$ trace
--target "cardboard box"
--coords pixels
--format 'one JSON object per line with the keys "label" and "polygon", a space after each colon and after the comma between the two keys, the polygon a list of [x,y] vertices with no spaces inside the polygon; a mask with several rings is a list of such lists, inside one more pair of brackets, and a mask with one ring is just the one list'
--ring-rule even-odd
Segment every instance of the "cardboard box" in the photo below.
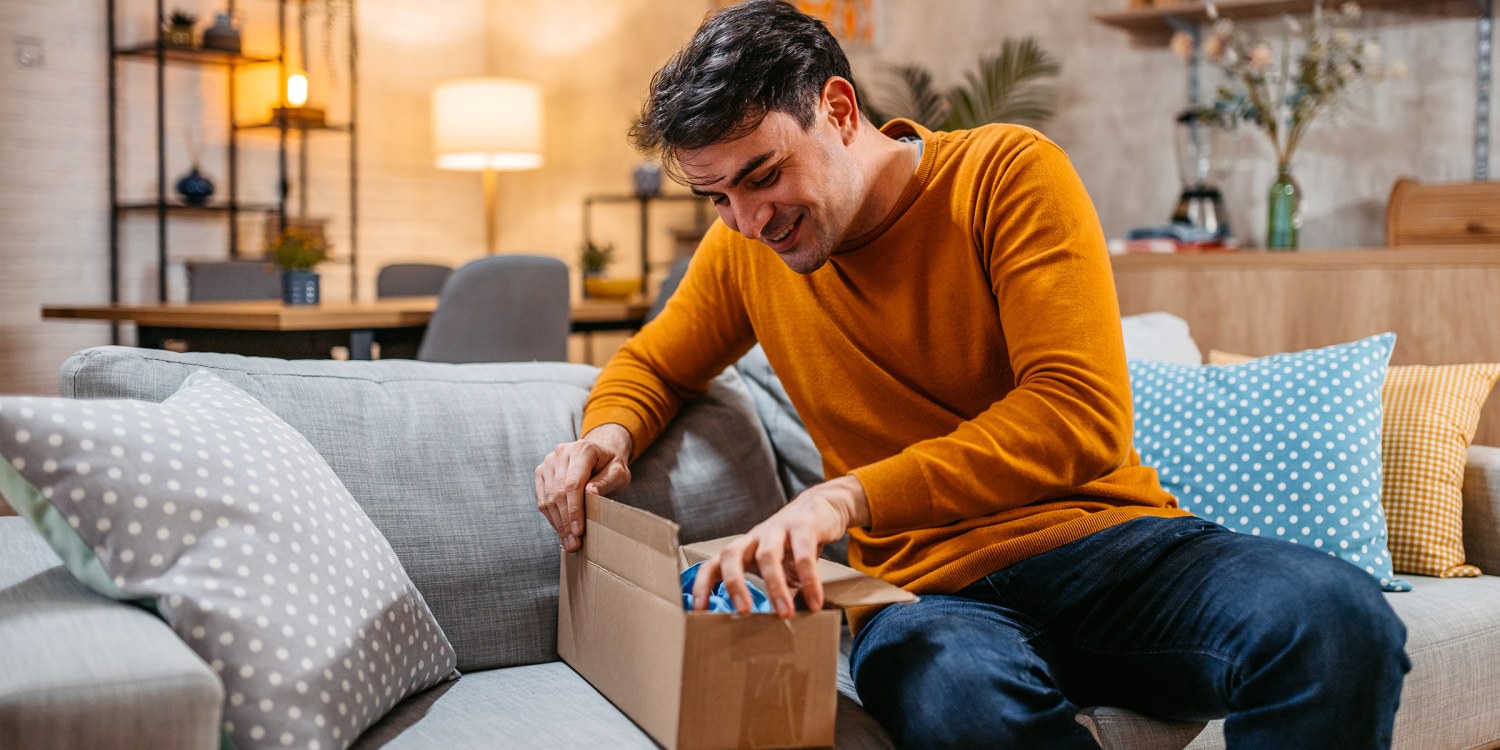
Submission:
{"label": "cardboard box", "polygon": [[679,571],[714,554],[734,537],[679,547],[677,524],[650,513],[590,494],[585,505],[587,528],[579,552],[562,552],[557,649],[560,657],[667,749],[819,747],[833,745],[837,697],[836,678],[843,606],[915,602],[915,595],[841,565],[820,559],[818,568],[827,602],[823,611],[799,611],[786,621],[773,614],[734,614],[683,611]]}

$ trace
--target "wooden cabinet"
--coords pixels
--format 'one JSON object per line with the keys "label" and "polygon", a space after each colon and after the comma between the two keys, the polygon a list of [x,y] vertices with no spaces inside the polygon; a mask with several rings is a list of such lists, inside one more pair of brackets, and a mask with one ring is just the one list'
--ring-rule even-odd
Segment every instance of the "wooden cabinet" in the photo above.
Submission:
{"label": "wooden cabinet", "polygon": [[1426,184],[1404,178],[1397,181],[1389,198],[1386,219],[1387,244],[1391,246],[1500,244],[1500,182],[1474,182],[1443,184]]}

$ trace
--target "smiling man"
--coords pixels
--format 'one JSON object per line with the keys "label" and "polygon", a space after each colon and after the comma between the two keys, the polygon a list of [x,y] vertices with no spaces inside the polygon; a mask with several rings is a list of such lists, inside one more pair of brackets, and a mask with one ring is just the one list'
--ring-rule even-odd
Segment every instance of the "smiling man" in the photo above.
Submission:
{"label": "smiling man", "polygon": [[861,117],[847,59],[822,24],[783,2],[752,0],[714,15],[655,77],[633,139],[719,212],[670,302],[601,372],[585,411],[583,439],[556,447],[535,472],[538,506],[570,551],[583,535],[582,494],[615,492],[629,481],[628,465],[714,376],[760,342],[821,454],[827,481],[809,488],[708,562],[697,576],[696,602],[721,578],[739,607],[748,610],[747,571],[761,574],[776,612],[790,617],[796,592],[813,609],[823,603],[814,563],[823,545],[849,534],[853,566],[924,596],[914,605],[853,613],[852,675],[865,706],[903,747],[1094,747],[1074,716],[1082,705],[1114,705],[1175,719],[1225,716],[1229,747],[1388,747],[1406,661],[1403,628],[1365,572],[1314,550],[1229,532],[1181,511],[1132,449],[1131,399],[1110,265],[1093,206],[1064,152],[1035,131],[1005,124],[938,134],[899,119],[878,130]]}

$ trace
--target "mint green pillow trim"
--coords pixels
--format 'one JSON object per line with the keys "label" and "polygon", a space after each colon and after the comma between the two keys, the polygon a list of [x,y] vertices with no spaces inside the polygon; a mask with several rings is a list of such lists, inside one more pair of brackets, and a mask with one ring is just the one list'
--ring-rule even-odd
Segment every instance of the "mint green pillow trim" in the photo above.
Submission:
{"label": "mint green pillow trim", "polygon": [[8,457],[0,455],[0,492],[17,512],[31,523],[59,556],[67,568],[73,575],[92,589],[111,598],[124,601],[140,601],[140,598],[125,593],[113,582],[95,554],[50,502],[14,468]]}

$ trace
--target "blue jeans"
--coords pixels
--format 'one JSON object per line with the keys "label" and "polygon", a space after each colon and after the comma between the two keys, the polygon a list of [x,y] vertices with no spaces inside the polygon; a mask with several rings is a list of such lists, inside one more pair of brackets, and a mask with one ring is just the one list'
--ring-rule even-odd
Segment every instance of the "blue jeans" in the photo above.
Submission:
{"label": "blue jeans", "polygon": [[1303,546],[1239,534],[1202,519],[1146,517],[1127,522],[1000,570],[951,595],[930,595],[911,605],[887,607],[866,624],[852,645],[851,670],[862,703],[902,748],[1098,748],[1074,716],[1081,706],[1116,706],[1163,719],[1200,720],[1222,717],[1229,749],[1388,748],[1403,679],[1411,665],[1404,651],[1406,631],[1369,575],[1350,564]]}

